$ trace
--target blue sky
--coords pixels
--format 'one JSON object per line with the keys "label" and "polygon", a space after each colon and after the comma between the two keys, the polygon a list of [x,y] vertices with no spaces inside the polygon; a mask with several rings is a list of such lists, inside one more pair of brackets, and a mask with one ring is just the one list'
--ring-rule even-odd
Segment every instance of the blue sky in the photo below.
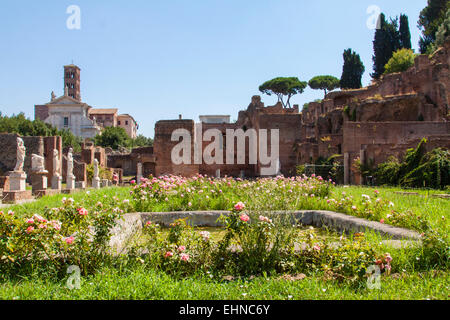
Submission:
{"label": "blue sky", "polygon": [[[9,115],[23,111],[27,117],[34,118],[34,105],[49,102],[52,89],[58,97],[63,94],[63,66],[73,62],[81,68],[81,95],[83,101],[94,107],[103,108],[119,108],[119,112],[132,114],[140,125],[139,133],[153,137],[155,122],[162,119],[176,119],[180,113],[184,118],[197,120],[200,114],[228,114],[236,120],[239,111],[247,107],[253,95],[260,94],[257,87],[265,81],[278,76],[296,76],[305,81],[316,75],[329,74],[340,77],[343,63],[342,56],[344,49],[351,48],[360,54],[366,68],[362,85],[369,85],[372,68],[372,43],[374,31],[365,26],[370,15],[366,11],[369,6],[376,5],[388,16],[397,16],[401,13],[408,14],[413,46],[418,51],[419,32],[417,22],[419,13],[426,5],[427,0],[343,0],[339,1],[325,0],[308,1],[298,0],[172,0],[168,1],[140,0],[42,0],[36,1],[2,0],[0,6],[0,112]],[[69,30],[65,24],[70,15],[65,12],[70,5],[78,5],[81,10],[81,30]],[[323,97],[323,92],[307,89],[304,93],[292,99],[292,104],[302,104]],[[277,101],[275,97],[261,96],[266,105],[272,105]]]}

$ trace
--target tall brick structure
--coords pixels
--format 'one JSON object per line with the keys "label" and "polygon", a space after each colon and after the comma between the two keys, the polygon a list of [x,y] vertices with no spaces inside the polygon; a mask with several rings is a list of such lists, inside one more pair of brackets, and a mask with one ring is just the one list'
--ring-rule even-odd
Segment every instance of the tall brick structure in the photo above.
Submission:
{"label": "tall brick structure", "polygon": [[[249,164],[249,142],[246,143],[245,164],[237,164],[236,143],[234,164],[195,164],[194,159],[195,131],[200,128],[202,136],[209,129],[217,129],[222,135],[220,143],[223,147],[225,163],[226,146],[227,142],[225,136],[228,129],[246,131],[250,129],[279,129],[279,161],[281,173],[287,176],[295,174],[297,165],[314,163],[320,158],[326,159],[335,154],[344,167],[345,183],[358,183],[361,179],[350,169],[355,158],[360,157],[361,161],[375,166],[384,161],[391,155],[401,157],[408,148],[415,147],[422,138],[429,138],[428,148],[442,147],[450,149],[450,123],[449,102],[450,94],[448,90],[450,83],[450,40],[430,57],[422,55],[416,57],[414,65],[405,72],[386,75],[369,86],[361,89],[337,91],[327,94],[322,102],[312,102],[300,113],[297,105],[292,108],[283,108],[281,104],[265,107],[259,96],[254,96],[246,110],[240,111],[236,123],[208,121],[208,116],[202,116],[203,123],[196,123],[192,120],[165,120],[156,123],[153,156],[150,149],[146,151],[147,170],[144,175],[177,174],[191,176],[199,173],[213,176],[220,170],[220,175],[254,177],[262,175],[260,161],[256,164]],[[172,149],[180,142],[171,140],[173,131],[177,129],[185,129],[191,135],[191,165],[176,165],[172,162],[171,155]],[[112,155],[107,159],[117,167],[131,169],[134,173],[137,162],[141,162],[132,151],[126,155]],[[201,146],[202,152],[212,142],[202,140]]]}
{"label": "tall brick structure", "polygon": [[71,64],[72,65],[68,65],[64,66],[64,88],[68,88],[68,96],[69,96],[79,101],[81,101],[81,78],[80,73],[81,71],[79,67],[75,65]]}

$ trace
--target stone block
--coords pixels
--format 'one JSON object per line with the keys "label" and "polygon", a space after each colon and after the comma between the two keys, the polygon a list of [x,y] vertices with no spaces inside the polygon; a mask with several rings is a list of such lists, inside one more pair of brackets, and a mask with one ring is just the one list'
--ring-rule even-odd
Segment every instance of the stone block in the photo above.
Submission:
{"label": "stone block", "polygon": [[75,189],[75,176],[68,176],[67,178],[66,185],[66,189],[70,189],[69,190]]}
{"label": "stone block", "polygon": [[32,200],[33,200],[32,191],[30,190],[25,190],[23,191],[9,191],[3,192],[3,203],[17,204],[20,203],[28,202]]}
{"label": "stone block", "polygon": [[76,181],[75,184],[75,188],[78,189],[85,189],[86,187],[86,185],[84,181]]}
{"label": "stone block", "polygon": [[96,177],[98,178],[93,178],[92,182],[92,186],[94,189],[98,189],[102,187],[101,186],[100,178]]}
{"label": "stone block", "polygon": [[52,179],[51,183],[52,185],[52,189],[57,190],[61,190],[62,186],[62,177],[60,176],[53,176]]}
{"label": "stone block", "polygon": [[32,192],[34,195],[36,191],[42,190],[46,190],[48,187],[48,180],[47,176],[48,172],[43,172],[45,171],[41,172],[36,172],[32,173]]}
{"label": "stone block", "polygon": [[39,198],[44,196],[48,196],[55,195],[60,193],[60,190],[46,189],[44,190],[37,190],[33,191],[33,193],[34,197]]}
{"label": "stone block", "polygon": [[26,189],[26,180],[27,176],[25,172],[21,171],[12,171],[8,174],[10,178],[10,191],[25,191]]}

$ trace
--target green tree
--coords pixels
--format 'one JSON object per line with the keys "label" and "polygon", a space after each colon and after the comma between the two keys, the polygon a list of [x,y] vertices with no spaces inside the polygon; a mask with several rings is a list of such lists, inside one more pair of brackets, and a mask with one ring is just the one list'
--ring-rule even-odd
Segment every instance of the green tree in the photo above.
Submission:
{"label": "green tree", "polygon": [[443,46],[445,41],[450,35],[450,9],[447,11],[445,20],[443,22],[436,33],[436,39],[435,43],[431,46],[433,52],[439,48],[439,47]]}
{"label": "green tree", "polygon": [[436,38],[436,33],[439,27],[442,23],[444,21],[447,10],[450,9],[450,1],[446,0],[428,0],[427,6],[420,12],[418,24],[419,29],[422,31],[422,35],[419,41],[420,52],[423,54],[429,52],[431,48],[430,46],[435,42]]}
{"label": "green tree", "polygon": [[[278,77],[271,80],[267,81],[259,87],[260,92],[264,94],[270,95],[275,94],[278,98],[278,102],[281,102],[285,108],[291,108],[290,101],[291,97],[294,95],[303,93],[304,90],[307,86],[307,82],[300,81],[297,77]],[[287,98],[286,103],[284,100],[285,95]]]}
{"label": "green tree", "polygon": [[343,70],[340,82],[340,87],[343,89],[357,89],[362,87],[362,83],[361,80],[364,73],[365,69],[364,65],[359,55],[355,52],[350,49],[344,50],[343,56],[344,62],[343,66]]}
{"label": "green tree", "polygon": [[414,60],[416,56],[416,54],[410,49],[403,48],[395,52],[392,57],[388,62],[385,67],[385,70],[384,74],[388,74],[397,72],[401,72],[405,71],[409,68],[414,65]]}
{"label": "green tree", "polygon": [[379,28],[375,32],[373,43],[373,48],[374,54],[372,59],[374,64],[373,67],[373,73],[371,74],[372,78],[377,79],[385,72],[384,68],[387,63],[392,56],[394,52],[400,49],[400,33],[398,30],[398,18],[393,19],[391,18],[389,23],[386,19],[385,16],[382,12],[379,18]]}
{"label": "green tree", "polygon": [[130,144],[128,145],[132,148],[138,147],[142,147],[153,146],[153,140],[152,138],[148,138],[141,134],[134,139],[130,140]]}
{"label": "green tree", "polygon": [[70,146],[73,147],[74,151],[77,152],[81,150],[81,138],[75,136],[69,131],[64,130],[60,131],[50,125],[45,123],[40,120],[35,120],[33,121],[25,117],[24,113],[20,113],[17,115],[12,115],[11,117],[3,116],[0,111],[0,132],[13,133],[18,134],[22,136],[61,136],[62,138],[63,146],[66,147]]}
{"label": "green tree", "polygon": [[129,138],[126,132],[123,128],[119,127],[107,127],[102,130],[101,134],[97,135],[94,140],[96,145],[103,147],[109,147],[116,150],[120,147],[126,147],[129,143]]}
{"label": "green tree", "polygon": [[399,34],[400,32],[400,47],[403,48],[410,49],[412,48],[411,39],[411,35],[410,31],[409,24],[408,16],[404,14],[401,14],[400,17]]}
{"label": "green tree", "polygon": [[312,89],[319,90],[324,90],[324,96],[326,96],[327,92],[327,91],[331,91],[335,89],[340,87],[340,80],[337,78],[333,76],[329,75],[323,75],[321,76],[317,76],[311,79],[308,83],[308,84]]}

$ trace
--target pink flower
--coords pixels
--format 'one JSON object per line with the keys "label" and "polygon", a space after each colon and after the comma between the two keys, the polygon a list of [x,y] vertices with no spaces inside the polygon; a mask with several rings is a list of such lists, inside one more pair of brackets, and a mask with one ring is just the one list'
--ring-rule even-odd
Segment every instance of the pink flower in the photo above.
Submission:
{"label": "pink flower", "polygon": [[210,233],[207,231],[201,231],[200,234],[202,237],[204,241],[208,241],[210,236]]}
{"label": "pink flower", "polygon": [[165,253],[164,257],[167,258],[174,256],[172,255],[174,254],[170,251],[169,251]]}
{"label": "pink flower", "polygon": [[54,220],[50,222],[55,230],[60,230],[61,228],[61,222],[58,221],[54,221]]}
{"label": "pink flower", "polygon": [[240,217],[240,220],[244,222],[247,222],[250,218],[248,215],[244,214],[243,213]]}
{"label": "pink flower", "polygon": [[244,203],[240,202],[236,203],[238,204],[235,204],[234,208],[235,210],[240,211],[244,209],[245,207]]}
{"label": "pink flower", "polygon": [[267,217],[260,215],[259,218],[260,221],[270,223],[273,221]]}
{"label": "pink flower", "polygon": [[352,210],[355,210],[356,212],[357,208],[356,206],[352,206]]}
{"label": "pink flower", "polygon": [[136,185],[136,181],[135,180],[131,180],[130,183],[134,185],[135,183]]}
{"label": "pink flower", "polygon": [[89,213],[88,212],[85,208],[79,208],[78,211],[79,214],[83,216],[85,216]]}
{"label": "pink flower", "polygon": [[46,219],[39,215],[35,214],[33,217],[34,220],[35,218],[38,222],[42,223],[46,223],[47,221]]}
{"label": "pink flower", "polygon": [[146,222],[145,226],[147,227],[153,224],[151,223],[153,222],[149,221],[147,222]]}
{"label": "pink flower", "polygon": [[186,247],[184,246],[179,246],[178,249],[179,252],[184,252],[186,249]]}
{"label": "pink flower", "polygon": [[189,257],[190,258],[188,254],[184,254],[184,253],[180,255],[180,258],[181,260],[186,262],[189,261]]}
{"label": "pink flower", "polygon": [[188,206],[191,207],[192,205],[191,201],[190,203],[189,201]]}
{"label": "pink flower", "polygon": [[27,232],[28,234],[32,232],[34,229],[34,227],[33,226],[29,226],[26,230],[26,234]]}
{"label": "pink flower", "polygon": [[316,251],[320,251],[320,249],[321,249],[319,245],[315,245],[314,247],[313,245],[313,249]]}
{"label": "pink flower", "polygon": [[392,258],[389,253],[386,253],[385,255],[385,259],[388,264],[390,264],[390,263],[392,260]]}
{"label": "pink flower", "polygon": [[72,236],[70,237],[68,237],[63,240],[68,244],[72,244],[74,240],[74,237]]}
{"label": "pink flower", "polygon": [[31,218],[32,219],[29,219],[25,222],[28,224],[33,224],[34,222],[35,221]]}
{"label": "pink flower", "polygon": [[379,191],[378,190],[374,190],[375,195],[376,194],[379,194]]}
{"label": "pink flower", "polygon": [[383,224],[385,221],[384,219],[381,219],[380,222],[381,223]]}
{"label": "pink flower", "polygon": [[47,229],[47,225],[43,224],[41,224],[37,227],[40,229]]}

